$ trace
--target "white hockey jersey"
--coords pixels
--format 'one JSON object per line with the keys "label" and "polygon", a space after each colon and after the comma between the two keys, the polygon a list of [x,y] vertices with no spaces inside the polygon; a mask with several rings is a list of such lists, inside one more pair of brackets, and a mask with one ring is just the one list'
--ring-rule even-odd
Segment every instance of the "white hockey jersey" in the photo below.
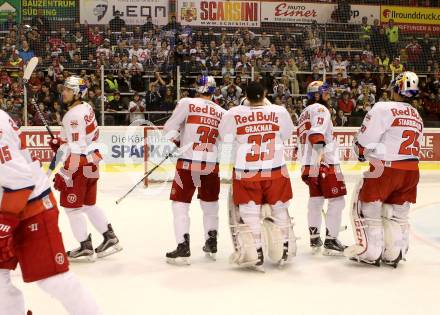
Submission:
{"label": "white hockey jersey", "polygon": [[[321,161],[331,165],[336,165],[340,164],[338,147],[333,135],[333,125],[329,111],[323,104],[315,103],[306,107],[299,117],[297,133],[298,139],[298,158],[302,165],[318,165]],[[322,156],[317,156],[317,152],[313,150],[313,146],[311,141],[313,138],[325,142],[325,145]]]}
{"label": "white hockey jersey", "polygon": [[423,121],[417,110],[409,104],[401,102],[377,102],[367,114],[357,136],[358,143],[369,151],[368,156],[372,158],[386,161],[419,160],[420,144],[423,134]]}
{"label": "white hockey jersey", "polygon": [[262,179],[276,178],[278,175],[282,175],[280,171],[285,166],[284,151],[284,141],[291,137],[294,128],[292,120],[288,112],[284,107],[270,104],[259,106],[250,106],[244,105],[235,107],[229,110],[223,118],[220,124],[219,130],[221,139],[226,143],[233,143],[233,155],[232,160],[235,170],[234,174],[235,178],[239,178],[245,172],[250,171],[254,173],[260,171],[265,174]]}
{"label": "white hockey jersey", "polygon": [[0,110],[0,206],[0,210],[13,213],[20,211],[17,215],[21,218],[24,219],[37,214],[47,209],[52,209],[56,203],[51,194],[50,183],[46,175],[41,168],[39,161],[32,161],[30,153],[25,147],[25,142],[22,138],[19,130],[14,122],[6,112]]}
{"label": "white hockey jersey", "polygon": [[61,141],[66,144],[61,148],[67,158],[72,155],[80,155],[84,160],[80,163],[87,164],[101,159],[96,141],[99,139],[99,130],[94,111],[90,104],[83,102],[71,108],[64,116],[62,122],[62,129],[60,135]]}
{"label": "white hockey jersey", "polygon": [[215,103],[201,98],[183,98],[178,103],[172,115],[165,124],[164,129],[165,135],[167,139],[180,142],[180,145],[182,154],[177,164],[177,168],[192,169],[194,162],[218,163],[218,147],[217,138],[219,133],[218,128],[220,122],[223,116],[226,111]]}

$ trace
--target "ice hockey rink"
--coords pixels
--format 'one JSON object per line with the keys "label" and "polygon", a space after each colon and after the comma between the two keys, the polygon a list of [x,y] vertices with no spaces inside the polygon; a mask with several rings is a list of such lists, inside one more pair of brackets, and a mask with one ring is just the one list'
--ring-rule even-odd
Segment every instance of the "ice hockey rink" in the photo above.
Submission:
{"label": "ice hockey rink", "polygon": [[[135,191],[118,207],[115,202],[139,177],[142,173],[103,173],[100,185],[99,205],[105,209],[124,247],[124,251],[93,263],[72,264],[71,269],[96,298],[107,315],[168,314],[190,315],[199,314],[221,315],[230,314],[293,314],[298,315],[315,314],[336,315],[347,314],[356,315],[369,314],[430,315],[439,314],[440,266],[440,171],[422,171],[417,204],[411,210],[412,231],[408,261],[401,263],[397,269],[386,267],[379,268],[353,263],[342,257],[326,257],[319,255],[312,255],[308,246],[308,236],[306,216],[307,188],[294,173],[293,180],[294,197],[290,209],[296,221],[295,231],[298,238],[298,254],[291,264],[281,269],[266,263],[266,274],[237,268],[229,264],[228,259],[232,251],[232,244],[227,222],[227,196],[228,184],[222,184],[220,203],[220,228],[219,251],[216,262],[206,259],[201,249],[203,242],[202,212],[196,200],[191,207],[191,266],[172,266],[164,261],[165,252],[175,248],[172,215],[168,198],[170,183],[151,184],[148,188],[140,187]],[[34,315],[59,315],[66,314],[60,305],[42,292],[33,284],[24,285],[18,270],[13,277],[13,282],[24,292],[28,309],[32,310]],[[69,250],[77,246],[69,227],[65,213],[61,211],[60,222],[66,246]],[[350,229],[340,234],[341,241],[349,245],[354,242],[349,221],[349,199],[348,195],[343,221]],[[345,174],[349,195],[360,176],[360,171]],[[91,228],[95,247],[101,242],[101,236]]]}

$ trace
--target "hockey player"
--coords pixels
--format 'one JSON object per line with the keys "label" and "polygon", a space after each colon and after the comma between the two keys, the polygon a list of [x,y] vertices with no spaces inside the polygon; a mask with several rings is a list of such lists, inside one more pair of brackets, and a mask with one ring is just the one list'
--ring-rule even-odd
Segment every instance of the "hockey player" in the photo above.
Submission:
{"label": "hockey player", "polygon": [[338,240],[338,236],[341,226],[342,212],[345,206],[346,188],[339,164],[339,151],[333,135],[333,126],[330,113],[326,106],[330,97],[328,85],[321,81],[315,81],[310,83],[307,89],[308,105],[299,117],[297,133],[299,145],[298,155],[302,165],[302,180],[309,186],[308,219],[310,238],[310,245],[313,251],[317,252],[323,246],[320,234],[323,207],[326,199],[328,200],[328,207],[325,215],[326,227],[326,233],[323,255],[342,255],[345,248]]}
{"label": "hockey player", "polygon": [[51,191],[49,182],[47,177],[40,167],[39,161],[33,162],[28,151],[20,139],[20,134],[17,127],[8,114],[0,109],[0,261],[0,314],[9,315],[25,315],[25,308],[23,295],[11,282],[10,271],[15,269],[19,262],[24,282],[35,282],[41,289],[61,302],[69,314],[82,315],[98,315],[103,314],[90,295],[69,270],[68,263],[61,235],[58,226],[58,210],[56,201]]}
{"label": "hockey player", "polygon": [[350,246],[346,251],[346,255],[358,261],[379,266],[380,261],[395,268],[408,252],[409,230],[408,216],[410,208],[410,203],[416,203],[417,187],[419,179],[419,170],[418,165],[420,148],[423,132],[423,121],[417,110],[410,105],[413,98],[417,96],[419,91],[418,84],[419,80],[416,74],[412,72],[403,72],[392,81],[390,87],[392,101],[376,103],[366,116],[357,137],[354,148],[360,161],[370,160],[370,172],[366,174],[359,186],[358,192],[353,203],[352,214],[356,245]]}
{"label": "hockey player", "polygon": [[[87,87],[84,80],[78,77],[72,76],[66,79],[62,96],[64,102],[68,107],[68,111],[63,118],[62,122],[63,128],[59,137],[51,141],[51,147],[56,152],[62,146],[66,159],[63,166],[54,178],[54,188],[60,191],[60,203],[65,209],[75,238],[80,244],[80,248],[66,252],[70,260],[83,259],[94,262],[96,251],[97,257],[101,258],[122,250],[118,240],[102,209],[96,206],[97,188],[99,176],[99,163],[102,159],[96,142],[99,136],[99,131],[93,108],[87,103],[81,100],[87,92]],[[94,251],[90,233],[87,233],[86,214],[92,224],[103,236],[103,241]]]}
{"label": "hockey player", "polygon": [[[223,141],[233,143],[233,162],[234,166],[232,191],[233,205],[230,210],[230,220],[235,248],[235,252],[231,257],[231,262],[246,267],[263,270],[264,259],[262,237],[262,218],[264,227],[267,234],[267,247],[270,258],[281,265],[296,254],[296,245],[288,210],[289,202],[292,197],[292,192],[290,179],[284,158],[284,141],[290,138],[293,132],[293,125],[290,115],[284,107],[273,105],[265,101],[264,87],[258,82],[250,82],[247,88],[247,104],[230,109],[219,124],[220,136]],[[267,216],[262,211],[263,204],[269,204],[271,214]],[[238,206],[238,212],[234,206]]]}
{"label": "hockey player", "polygon": [[217,138],[218,134],[218,126],[225,110],[210,100],[216,88],[215,79],[211,76],[201,76],[197,83],[197,90],[198,96],[194,98],[184,98],[180,100],[170,119],[166,123],[164,127],[166,137],[178,145],[182,154],[177,162],[175,175],[170,196],[173,211],[175,236],[178,245],[176,250],[166,254],[167,261],[171,263],[182,262],[189,264],[190,250],[190,239],[189,230],[190,226],[189,209],[192,198],[196,188],[198,188],[198,197],[204,215],[205,243],[203,251],[214,259],[217,251],[218,220],[220,181],[219,175]]}

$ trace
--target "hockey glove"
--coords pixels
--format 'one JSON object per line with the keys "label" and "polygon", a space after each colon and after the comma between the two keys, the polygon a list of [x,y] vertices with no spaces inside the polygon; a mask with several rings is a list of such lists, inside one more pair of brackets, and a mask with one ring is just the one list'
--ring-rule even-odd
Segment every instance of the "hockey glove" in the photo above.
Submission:
{"label": "hockey glove", "polygon": [[13,216],[4,213],[0,213],[0,262],[4,262],[9,260],[15,256],[13,250],[12,244],[13,238],[13,233],[17,227],[19,223],[19,219]]}
{"label": "hockey glove", "polygon": [[56,154],[59,149],[61,145],[61,142],[59,138],[52,138],[49,143],[50,146],[54,153]]}
{"label": "hockey glove", "polygon": [[72,176],[68,171],[63,168],[61,168],[59,172],[55,175],[54,180],[54,188],[57,190],[61,192],[67,190],[67,188],[69,188],[73,187],[73,181]]}
{"label": "hockey glove", "polygon": [[317,170],[315,166],[304,166],[302,172],[301,178],[305,184],[306,183],[309,186],[317,186],[319,185],[318,181],[319,177],[319,172],[317,172]]}
{"label": "hockey glove", "polygon": [[365,154],[365,148],[356,141],[354,144],[354,151],[357,156],[359,161],[361,162],[365,162],[366,161]]}

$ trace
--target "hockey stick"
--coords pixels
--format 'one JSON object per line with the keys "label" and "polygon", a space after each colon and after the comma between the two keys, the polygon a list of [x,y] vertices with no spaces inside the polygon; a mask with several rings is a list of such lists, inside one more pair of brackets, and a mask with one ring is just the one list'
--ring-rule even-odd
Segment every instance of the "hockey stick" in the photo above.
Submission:
{"label": "hockey stick", "polygon": [[[32,57],[29,61],[24,71],[23,77],[23,81],[25,85],[26,89],[27,83],[37,66],[39,61],[37,57]],[[45,126],[51,138],[54,139],[55,137],[49,126],[49,125],[43,114],[38,106],[34,100],[32,104],[38,115],[41,120]],[[49,173],[55,169],[56,163],[56,155],[55,155],[50,164],[49,169]]]}
{"label": "hockey stick", "polygon": [[165,156],[157,165],[146,173],[145,173],[144,177],[137,182],[129,191],[116,201],[117,206],[119,204],[133,191],[147,178],[158,168],[167,160],[172,157],[174,153],[178,148],[179,147],[175,147],[172,151]]}

